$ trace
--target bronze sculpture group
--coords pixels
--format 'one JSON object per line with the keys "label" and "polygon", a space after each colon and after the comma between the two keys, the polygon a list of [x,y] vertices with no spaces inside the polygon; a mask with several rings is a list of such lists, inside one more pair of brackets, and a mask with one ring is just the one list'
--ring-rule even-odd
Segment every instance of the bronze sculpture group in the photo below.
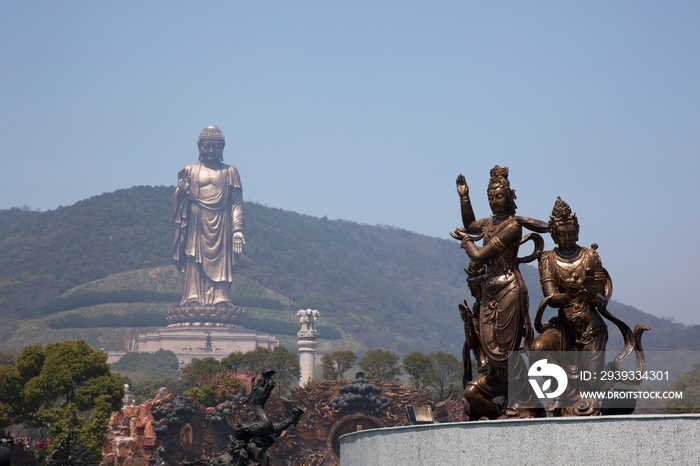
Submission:
{"label": "bronze sculpture group", "polygon": [[[459,240],[469,259],[467,284],[475,302],[471,310],[466,301],[458,306],[465,328],[464,363],[464,412],[468,420],[543,417],[547,413],[528,383],[528,366],[522,352],[531,360],[534,353],[546,352],[550,361],[565,369],[568,384],[548,408],[556,416],[592,415],[601,413],[601,401],[581,398],[581,391],[608,388],[612,385],[581,378],[582,371],[599,372],[606,368],[618,370],[623,360],[634,351],[638,370],[645,369],[640,335],[649,328],[638,325],[633,331],[606,309],[612,290],[612,282],[596,251],[597,245],[587,248],[577,245],[579,227],[577,215],[558,197],[548,222],[516,215],[515,192],[510,185],[508,167],[495,166],[491,171],[487,194],[492,216],[480,219],[475,216],[465,178],[460,174],[456,182],[461,208],[462,226],[450,234]],[[188,165],[178,173],[178,184],[173,197],[173,218],[175,230],[173,257],[185,276],[185,284],[180,305],[169,310],[170,325],[234,325],[244,312],[229,301],[235,266],[244,245],[241,182],[236,168],[223,163],[224,136],[216,126],[208,126],[198,137],[199,162]],[[538,260],[541,284],[544,297],[531,323],[528,302],[528,291],[519,270],[519,264]],[[614,323],[624,336],[624,346],[610,366],[605,366],[605,354],[608,332],[604,318]],[[526,257],[518,257],[520,245],[533,241],[534,252]],[[542,234],[549,232],[557,247],[545,252]],[[547,307],[556,308],[559,314],[543,324],[542,316]],[[472,353],[476,364],[472,369]],[[242,462],[243,451],[237,453]]]}
{"label": "bronze sculpture group", "polygon": [[[460,201],[463,226],[450,234],[459,241],[470,259],[467,282],[475,303],[471,310],[465,301],[459,307],[465,330],[465,343],[463,352],[464,374],[464,413],[468,420],[507,418],[543,417],[547,414],[528,382],[528,368],[522,356],[523,350],[533,364],[535,355],[546,353],[550,362],[563,368],[566,374],[565,386],[548,409],[555,416],[600,415],[601,400],[582,398],[581,393],[590,390],[609,389],[613,383],[596,380],[584,380],[581,372],[599,373],[605,368],[619,372],[623,360],[634,351],[636,358],[636,370],[643,373],[645,365],[640,336],[648,327],[637,325],[633,331],[606,309],[612,292],[612,282],[596,251],[597,245],[587,248],[577,245],[579,226],[577,216],[564,201],[557,197],[549,222],[516,216],[515,191],[510,186],[507,167],[495,166],[491,171],[487,193],[492,216],[477,221],[473,211],[465,178],[460,174],[456,182]],[[534,328],[540,334],[535,338],[529,315],[527,290],[517,265],[538,259],[541,285],[544,297],[536,313]],[[625,344],[613,362],[605,367],[605,347],[609,336],[603,316],[620,328]],[[530,240],[534,243],[534,253],[524,258],[518,258],[519,246]],[[539,233],[549,232],[557,246],[552,251],[543,251],[544,242]],[[542,325],[542,315],[547,306],[557,309],[559,314]],[[473,378],[470,351],[475,355],[477,375]],[[639,380],[626,380],[627,385],[637,385]],[[534,232],[523,236],[523,227]],[[479,247],[474,243],[480,240],[483,246]]]}

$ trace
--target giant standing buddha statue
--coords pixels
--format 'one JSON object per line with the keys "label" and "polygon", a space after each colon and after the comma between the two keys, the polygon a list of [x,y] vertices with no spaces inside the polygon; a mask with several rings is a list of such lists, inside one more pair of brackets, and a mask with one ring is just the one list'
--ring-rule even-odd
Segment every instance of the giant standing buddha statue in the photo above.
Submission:
{"label": "giant standing buddha statue", "polygon": [[245,311],[231,303],[230,295],[235,266],[245,243],[243,231],[242,188],[238,172],[235,167],[223,163],[224,135],[216,126],[207,126],[198,137],[199,161],[183,168],[178,174],[178,184],[172,199],[174,232],[173,257],[181,272],[185,272],[185,284],[180,304],[168,310],[168,327],[211,326],[220,327],[241,325]]}
{"label": "giant standing buddha statue", "polygon": [[178,172],[178,183],[172,198],[172,207],[174,231],[173,257],[179,270],[184,273],[184,285],[180,303],[168,309],[167,328],[138,337],[133,350],[151,352],[163,349],[172,350],[183,364],[189,363],[193,358],[212,357],[220,359],[235,351],[247,352],[259,347],[271,349],[280,344],[274,336],[261,334],[245,328],[245,310],[231,302],[231,293],[234,277],[234,270],[244,247],[242,186],[237,168],[223,163],[224,136],[217,126],[208,126],[200,134],[197,141],[200,161],[186,166]]}

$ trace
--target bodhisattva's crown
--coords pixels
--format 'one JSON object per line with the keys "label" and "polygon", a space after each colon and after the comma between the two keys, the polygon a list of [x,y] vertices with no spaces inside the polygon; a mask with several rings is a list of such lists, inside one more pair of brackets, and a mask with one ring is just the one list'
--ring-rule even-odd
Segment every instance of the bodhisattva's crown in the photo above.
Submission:
{"label": "bodhisattva's crown", "polygon": [[489,185],[498,185],[509,188],[510,186],[508,176],[509,171],[508,167],[501,167],[497,165],[490,170],[490,177]]}
{"label": "bodhisattva's crown", "polygon": [[488,186],[488,189],[505,188],[508,194],[511,214],[515,213],[516,205],[514,201],[517,197],[514,189],[511,189],[508,177],[509,170],[508,167],[501,167],[497,165],[490,170],[490,178]]}
{"label": "bodhisattva's crown", "polygon": [[568,222],[572,221],[577,223],[577,217],[575,212],[572,213],[570,206],[564,201],[559,197],[557,197],[550,218],[550,222]]}

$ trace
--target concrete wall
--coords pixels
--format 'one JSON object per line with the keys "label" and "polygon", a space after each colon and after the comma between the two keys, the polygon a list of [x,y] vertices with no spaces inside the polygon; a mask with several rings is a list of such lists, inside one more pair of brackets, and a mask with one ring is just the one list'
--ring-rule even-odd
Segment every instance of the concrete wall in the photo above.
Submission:
{"label": "concrete wall", "polygon": [[351,433],[341,437],[341,466],[401,466],[516,465],[665,465],[669,464],[690,465],[700,464],[700,415],[634,415],[585,418],[556,418],[440,424],[369,430]]}

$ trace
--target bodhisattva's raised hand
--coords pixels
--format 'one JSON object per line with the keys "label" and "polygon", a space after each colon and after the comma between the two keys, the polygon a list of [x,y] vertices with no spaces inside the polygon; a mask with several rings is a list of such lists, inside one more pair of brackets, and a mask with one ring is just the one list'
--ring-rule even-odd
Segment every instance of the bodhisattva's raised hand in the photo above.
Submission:
{"label": "bodhisattva's raised hand", "polygon": [[469,308],[466,300],[464,300],[463,303],[458,304],[460,315],[464,323],[469,325],[473,325],[474,312]]}
{"label": "bodhisattva's raised hand", "polygon": [[180,193],[185,194],[189,192],[190,186],[190,177],[187,172],[184,168],[178,172],[178,186]]}
{"label": "bodhisattva's raised hand", "polygon": [[468,197],[469,193],[469,188],[466,181],[464,176],[461,174],[457,177],[456,181],[456,185],[458,194],[459,194],[460,198],[463,198]]}
{"label": "bodhisattva's raised hand", "polygon": [[239,231],[233,233],[233,252],[237,254],[243,253],[242,252],[242,247],[245,243],[245,241],[243,233]]}

